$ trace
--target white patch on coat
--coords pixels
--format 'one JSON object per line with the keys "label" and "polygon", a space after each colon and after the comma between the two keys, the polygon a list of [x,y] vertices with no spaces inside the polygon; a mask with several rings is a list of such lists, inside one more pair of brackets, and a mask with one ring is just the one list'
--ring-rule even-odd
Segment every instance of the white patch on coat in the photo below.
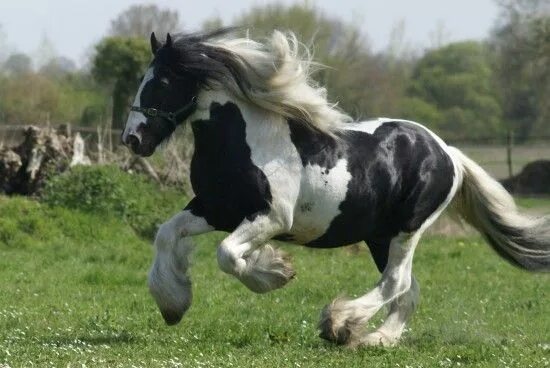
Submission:
{"label": "white patch on coat", "polygon": [[290,128],[282,116],[257,107],[251,104],[233,98],[223,91],[210,90],[199,95],[197,112],[189,120],[204,120],[210,117],[210,105],[214,102],[223,105],[228,102],[236,104],[241,112],[246,125],[246,141],[251,151],[251,161],[265,174],[270,186],[272,198],[272,209],[269,217],[281,224],[284,230],[289,230],[292,225],[294,209],[300,190],[300,179],[302,168],[301,158],[290,137]]}
{"label": "white patch on coat", "polygon": [[341,158],[333,168],[329,170],[316,164],[314,165],[309,164],[303,168],[300,197],[295,209],[295,217],[294,224],[290,232],[294,236],[294,240],[299,243],[307,243],[323,235],[328,229],[333,219],[341,213],[339,209],[340,204],[345,200],[349,183],[352,178],[352,176],[347,169],[347,160]]}
{"label": "white patch on coat", "polygon": [[[141,123],[145,123],[147,119],[141,112],[131,111],[129,114],[125,127],[122,138],[123,142],[126,142],[127,137],[131,134],[140,136],[137,132],[137,128]],[[144,76],[143,80],[136,94],[133,105],[137,107],[141,107],[140,101],[142,92],[144,87],[148,82],[154,78],[154,70],[151,66],[146,72]]]}
{"label": "white patch on coat", "polygon": [[302,163],[298,152],[291,140],[290,129],[284,118],[273,113],[267,113],[263,110],[253,107],[241,110],[246,123],[246,140],[251,150],[251,160],[266,176],[269,183],[272,197],[272,210],[283,223],[285,230],[290,230],[293,224],[294,210],[300,191],[300,176],[302,169]]}

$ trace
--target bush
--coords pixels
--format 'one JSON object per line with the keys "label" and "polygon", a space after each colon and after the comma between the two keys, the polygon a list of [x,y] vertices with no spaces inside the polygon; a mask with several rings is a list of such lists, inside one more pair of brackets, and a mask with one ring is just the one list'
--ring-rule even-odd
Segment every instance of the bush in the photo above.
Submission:
{"label": "bush", "polygon": [[41,196],[42,201],[52,206],[59,206],[85,212],[120,218],[134,228],[140,235],[152,238],[156,232],[157,226],[171,216],[182,207],[185,199],[173,189],[163,189],[143,176],[135,174],[129,174],[114,166],[77,166],[62,174],[51,178],[46,184]]}

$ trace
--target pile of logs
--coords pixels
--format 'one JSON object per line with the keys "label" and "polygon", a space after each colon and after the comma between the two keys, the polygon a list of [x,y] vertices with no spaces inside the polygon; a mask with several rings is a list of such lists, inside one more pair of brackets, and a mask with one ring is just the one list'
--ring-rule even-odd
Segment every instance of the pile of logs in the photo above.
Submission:
{"label": "pile of logs", "polygon": [[[0,194],[6,194],[33,195],[38,194],[48,178],[61,173],[76,165],[91,165],[91,156],[96,164],[110,164],[119,166],[122,170],[132,173],[140,173],[163,185],[183,185],[190,187],[187,182],[189,170],[187,160],[180,158],[181,152],[177,148],[175,143],[160,151],[164,158],[165,164],[158,164],[155,168],[145,158],[134,155],[125,147],[119,147],[115,149],[103,150],[102,135],[99,130],[95,150],[87,151],[84,140],[79,132],[72,134],[70,125],[63,125],[56,129],[47,127],[38,127],[30,126],[24,130],[22,143],[11,147],[2,146],[0,141]],[[188,148],[193,146],[186,141],[177,144]],[[183,156],[188,158],[191,150]]]}
{"label": "pile of logs", "polygon": [[85,154],[85,147],[83,139],[78,133],[73,136],[67,131],[44,128],[39,128],[31,126],[24,131],[22,144],[12,147],[0,147],[0,193],[30,195],[37,193],[48,177],[64,171],[70,167],[79,164],[90,164],[90,160]]}

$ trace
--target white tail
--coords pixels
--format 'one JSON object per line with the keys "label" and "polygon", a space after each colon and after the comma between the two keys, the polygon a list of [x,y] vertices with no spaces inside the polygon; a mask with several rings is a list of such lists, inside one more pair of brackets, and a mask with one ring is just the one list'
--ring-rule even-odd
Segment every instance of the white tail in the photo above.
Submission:
{"label": "white tail", "polygon": [[462,172],[463,176],[462,184],[457,193],[453,202],[453,206],[461,217],[483,234],[488,243],[492,246],[497,253],[514,265],[530,271],[550,272],[550,217],[535,218],[519,213],[512,197],[502,186],[477,164],[454,147],[449,147],[448,152],[452,155]]}

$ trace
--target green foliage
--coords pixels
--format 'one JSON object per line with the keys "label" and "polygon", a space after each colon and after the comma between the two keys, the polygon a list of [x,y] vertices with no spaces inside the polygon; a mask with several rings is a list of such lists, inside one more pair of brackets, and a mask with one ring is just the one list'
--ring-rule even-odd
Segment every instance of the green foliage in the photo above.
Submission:
{"label": "green foliage", "polygon": [[[310,48],[315,61],[327,66],[314,73],[313,78],[327,89],[329,100],[338,103],[340,108],[357,118],[376,115],[391,114],[397,111],[398,100],[403,93],[404,75],[395,63],[390,63],[386,57],[372,55],[359,26],[327,15],[317,8],[306,3],[287,6],[282,4],[273,4],[255,7],[235,20],[234,25],[250,28],[252,37],[258,39],[270,35],[274,29],[294,32],[300,41]],[[206,22],[205,27],[211,27],[210,23]],[[216,24],[216,18],[211,23]]]}
{"label": "green foliage", "polygon": [[[144,367],[395,367],[453,367],[545,367],[549,361],[548,337],[550,314],[548,275],[526,273],[507,265],[479,238],[425,237],[416,253],[414,270],[422,291],[422,301],[407,328],[401,345],[391,348],[350,349],[326,343],[318,337],[317,325],[320,309],[334,298],[341,295],[360,296],[376,284],[379,275],[366,250],[314,250],[282,244],[292,256],[298,276],[285,288],[266,294],[253,294],[235,279],[219,271],[214,250],[224,234],[215,233],[197,237],[191,272],[194,292],[193,304],[178,327],[166,327],[146,287],[146,278],[153,256],[150,241],[145,241],[119,218],[43,205],[23,198],[0,197],[0,223],[16,224],[10,234],[25,233],[26,244],[14,240],[7,244],[0,239],[0,277],[2,284],[0,302],[0,365],[15,367],[39,366]],[[381,315],[373,318],[371,328],[380,324]]]}
{"label": "green foliage", "polygon": [[36,247],[36,238],[40,238],[46,241],[50,240],[54,237],[59,235],[57,229],[48,227],[43,220],[44,214],[42,206],[37,202],[31,201],[23,198],[15,197],[9,200],[5,197],[0,197],[0,206],[2,210],[0,218],[0,244],[6,247],[11,248],[15,247],[19,248]]}
{"label": "green foliage", "polygon": [[57,80],[59,92],[59,101],[58,108],[54,117],[55,121],[68,122],[73,122],[78,125],[83,125],[87,126],[96,125],[105,125],[108,119],[107,112],[108,114],[107,103],[108,99],[90,76],[80,73],[72,73],[64,76]]}
{"label": "green foliage", "polygon": [[443,120],[442,115],[440,111],[435,105],[428,102],[418,97],[405,97],[400,102],[400,106],[401,114],[405,119],[414,120],[433,127],[439,122]]}
{"label": "green foliage", "polygon": [[501,111],[497,96],[492,84],[493,79],[488,56],[482,44],[475,42],[461,42],[448,45],[438,49],[427,52],[417,63],[413,72],[408,93],[413,99],[408,101],[404,106],[406,114],[410,118],[422,121],[423,117],[435,119],[424,122],[438,131],[445,137],[470,137],[481,132],[485,135],[494,135],[504,130],[501,121]]}
{"label": "green foliage", "polygon": [[92,74],[97,81],[110,89],[113,97],[113,110],[112,115],[113,127],[118,128],[123,128],[124,124],[123,119],[127,106],[131,102],[131,98],[136,92],[139,85],[139,79],[144,71],[147,64],[152,59],[150,48],[148,42],[143,39],[137,38],[109,37],[102,40],[96,47],[96,53],[93,60]]}
{"label": "green foliage", "polygon": [[547,2],[540,0],[517,1],[503,0],[501,6],[503,13],[503,19],[494,29],[490,44],[495,56],[493,64],[495,70],[497,84],[506,123],[520,140],[533,135],[550,135],[550,127],[548,121],[550,117],[550,16]]}
{"label": "green foliage", "polygon": [[89,119],[89,123],[98,123],[102,115],[104,115],[105,97],[90,80],[80,73],[73,73],[57,77],[39,73],[29,73],[16,77],[0,77],[0,120],[12,123],[25,124],[64,123],[68,122],[77,123],[82,120],[83,112],[91,108],[99,113]]}
{"label": "green foliage", "polygon": [[0,117],[5,121],[22,124],[33,124],[42,123],[48,120],[51,116],[50,114],[58,111],[59,103],[59,90],[53,81],[41,75],[32,73],[27,73],[14,78],[5,78],[0,85]]}
{"label": "green foliage", "polygon": [[33,68],[31,59],[28,55],[21,53],[14,53],[8,57],[6,61],[2,64],[2,69],[12,75],[18,77],[27,73],[31,73]]}
{"label": "green foliage", "polygon": [[166,212],[173,213],[180,209],[183,201],[177,191],[168,189],[161,190],[156,184],[152,183],[142,176],[125,173],[115,166],[78,166],[65,173],[54,177],[47,182],[42,195],[42,201],[50,205],[63,207],[104,216],[109,216],[121,219],[129,224],[140,234],[151,239],[156,232],[157,227],[166,219]]}

